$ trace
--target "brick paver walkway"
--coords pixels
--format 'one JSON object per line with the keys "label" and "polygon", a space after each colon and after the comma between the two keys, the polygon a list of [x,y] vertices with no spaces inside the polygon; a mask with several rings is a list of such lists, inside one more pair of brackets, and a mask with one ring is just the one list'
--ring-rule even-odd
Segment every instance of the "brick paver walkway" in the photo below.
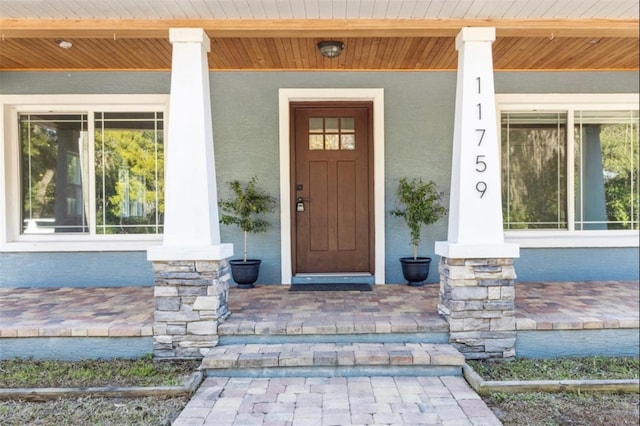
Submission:
{"label": "brick paver walkway", "polygon": [[215,425],[299,425],[303,426],[324,425],[394,424],[433,425],[480,425],[489,426],[502,424],[462,377],[311,377],[307,378],[272,378],[264,379],[242,378],[207,378],[173,425],[180,426]]}

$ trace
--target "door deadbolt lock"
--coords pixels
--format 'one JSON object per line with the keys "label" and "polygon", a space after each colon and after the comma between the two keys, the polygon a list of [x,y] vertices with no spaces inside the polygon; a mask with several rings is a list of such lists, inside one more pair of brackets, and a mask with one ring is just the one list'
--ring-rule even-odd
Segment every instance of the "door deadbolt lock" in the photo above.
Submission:
{"label": "door deadbolt lock", "polygon": [[303,198],[299,197],[297,200],[296,205],[296,211],[299,212],[303,212],[305,211],[304,202]]}

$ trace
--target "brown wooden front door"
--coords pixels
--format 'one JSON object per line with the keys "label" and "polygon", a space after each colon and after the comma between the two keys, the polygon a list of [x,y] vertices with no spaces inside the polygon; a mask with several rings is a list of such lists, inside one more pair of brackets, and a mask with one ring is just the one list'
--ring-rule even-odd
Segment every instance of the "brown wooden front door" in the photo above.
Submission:
{"label": "brown wooden front door", "polygon": [[317,273],[373,273],[373,228],[372,103],[341,102],[337,103],[295,103],[291,105],[292,125],[292,202],[293,262],[294,274]]}

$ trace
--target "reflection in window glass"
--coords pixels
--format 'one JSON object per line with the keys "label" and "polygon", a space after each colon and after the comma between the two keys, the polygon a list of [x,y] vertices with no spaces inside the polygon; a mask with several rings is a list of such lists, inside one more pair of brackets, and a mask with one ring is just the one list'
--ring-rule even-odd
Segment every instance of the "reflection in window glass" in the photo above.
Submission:
{"label": "reflection in window glass", "polygon": [[344,150],[354,150],[355,148],[355,135],[351,134],[342,134],[341,137],[341,149]]}
{"label": "reflection in window glass", "polygon": [[355,122],[354,117],[342,117],[341,120],[341,129],[342,133],[351,133],[355,131]]}
{"label": "reflection in window glass", "polygon": [[335,117],[326,117],[325,120],[325,132],[328,133],[338,133],[339,131],[339,118]]}
{"label": "reflection in window glass", "polygon": [[87,126],[87,114],[20,114],[19,119],[21,154],[20,160],[22,175],[22,233],[29,234],[70,232],[83,233],[88,232],[88,184],[89,180]]}
{"label": "reflection in window glass", "polygon": [[164,215],[163,138],[163,120],[162,113],[155,113],[150,116],[146,113],[112,113],[108,115],[97,113],[95,123],[96,205],[97,234],[160,233]]}
{"label": "reflection in window glass", "polygon": [[323,118],[321,117],[310,117],[309,120],[309,132],[312,133],[323,133],[324,130],[323,125]]}
{"label": "reflection in window glass", "polygon": [[323,150],[324,148],[324,138],[322,134],[318,135],[311,134],[310,136],[309,134],[309,149],[312,150]]}
{"label": "reflection in window glass", "polygon": [[574,118],[575,158],[575,228],[581,230],[632,229],[638,229],[638,202],[639,194],[638,153],[639,149],[638,128],[638,111],[577,111]]}
{"label": "reflection in window glass", "polygon": [[338,150],[340,149],[339,140],[339,136],[336,134],[326,134],[325,137],[325,149],[328,150]]}
{"label": "reflection in window glass", "polygon": [[503,210],[505,229],[567,229],[567,169],[566,165],[567,125],[566,114],[560,113],[503,113],[501,126],[502,148]]}
{"label": "reflection in window glass", "polygon": [[354,117],[309,117],[309,150],[355,150],[355,121]]}

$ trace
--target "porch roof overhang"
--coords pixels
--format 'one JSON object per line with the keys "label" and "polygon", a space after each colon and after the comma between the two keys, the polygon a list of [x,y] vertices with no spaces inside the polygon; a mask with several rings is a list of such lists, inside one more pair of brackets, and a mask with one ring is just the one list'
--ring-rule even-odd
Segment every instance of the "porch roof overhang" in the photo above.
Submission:
{"label": "porch roof overhang", "polygon": [[[0,21],[0,70],[171,70],[171,45],[168,39],[169,28],[202,27],[211,39],[211,51],[208,57],[210,70],[274,70],[371,71],[456,70],[455,37],[462,27],[496,27],[496,40],[493,46],[494,70],[638,70],[640,58],[638,1],[623,0],[619,10],[607,10],[604,0],[581,0],[573,10],[556,1],[549,9],[525,9],[526,2],[520,0],[480,1],[470,0],[450,1],[459,8],[467,5],[467,10],[458,14],[452,6],[450,13],[417,12],[418,5],[439,3],[435,1],[381,0],[348,3],[344,0],[329,0],[319,3],[301,0],[287,12],[281,12],[276,0],[255,0],[263,12],[240,10],[245,1],[233,0],[210,2],[194,0],[189,5],[207,6],[206,10],[178,12],[167,5],[179,5],[179,0],[159,0],[164,9],[145,10],[149,2],[137,0],[100,6],[103,2],[88,0],[82,10],[72,8],[78,3],[66,0],[34,0],[41,9],[28,9],[16,0],[0,0],[3,11]],[[345,51],[338,58],[328,59],[321,56],[316,47],[318,41],[336,38],[345,43]],[[312,5],[331,4],[333,13],[311,12]],[[70,49],[61,49],[55,41],[62,39],[74,44]],[[390,11],[393,6],[408,5],[412,12]],[[364,4],[372,3],[371,12],[364,13]],[[233,5],[237,13],[225,13]],[[360,9],[349,9],[359,3]]]}

